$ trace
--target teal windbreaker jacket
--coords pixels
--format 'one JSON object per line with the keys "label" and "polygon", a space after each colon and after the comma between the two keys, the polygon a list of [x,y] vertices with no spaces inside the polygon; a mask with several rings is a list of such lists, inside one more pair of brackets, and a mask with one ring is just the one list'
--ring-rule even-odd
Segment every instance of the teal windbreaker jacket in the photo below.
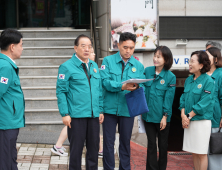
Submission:
{"label": "teal windbreaker jacket", "polygon": [[19,69],[16,65],[10,58],[5,55],[1,53],[0,54],[0,129],[2,130],[15,129],[23,127],[25,127],[25,113],[24,115],[25,108],[25,104],[23,92],[21,88],[19,76]]}

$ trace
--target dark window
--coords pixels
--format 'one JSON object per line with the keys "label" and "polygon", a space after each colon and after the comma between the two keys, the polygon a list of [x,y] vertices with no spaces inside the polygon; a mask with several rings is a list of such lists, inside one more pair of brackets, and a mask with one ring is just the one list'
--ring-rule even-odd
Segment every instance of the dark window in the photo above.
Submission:
{"label": "dark window", "polygon": [[160,39],[222,39],[222,17],[160,17],[159,20],[159,26],[160,24],[159,33]]}
{"label": "dark window", "polygon": [[0,29],[11,28],[15,28],[38,27],[72,27],[78,29],[90,29],[90,0],[16,0],[0,0]]}
{"label": "dark window", "polygon": [[9,28],[16,28],[16,1],[12,0],[0,0],[0,29]]}

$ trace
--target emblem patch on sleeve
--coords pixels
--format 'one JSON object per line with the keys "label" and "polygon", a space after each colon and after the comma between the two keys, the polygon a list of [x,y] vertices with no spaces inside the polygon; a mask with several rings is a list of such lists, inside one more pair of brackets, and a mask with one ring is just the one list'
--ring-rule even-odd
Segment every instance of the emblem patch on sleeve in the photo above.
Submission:
{"label": "emblem patch on sleeve", "polygon": [[65,79],[65,74],[59,74],[59,79]]}
{"label": "emblem patch on sleeve", "polygon": [[105,70],[105,65],[102,65],[101,68],[101,70]]}
{"label": "emblem patch on sleeve", "polygon": [[6,84],[8,84],[8,78],[2,77],[1,78],[1,83]]}

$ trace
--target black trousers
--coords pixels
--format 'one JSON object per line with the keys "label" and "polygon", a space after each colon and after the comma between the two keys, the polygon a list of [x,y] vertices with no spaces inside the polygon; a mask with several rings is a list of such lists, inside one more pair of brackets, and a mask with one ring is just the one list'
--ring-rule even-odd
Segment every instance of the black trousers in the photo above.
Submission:
{"label": "black trousers", "polygon": [[68,137],[70,144],[70,155],[69,170],[81,170],[82,156],[82,152],[84,145],[85,140],[86,142],[86,150],[87,148],[86,157],[86,170],[97,170],[98,168],[98,160],[99,142],[100,138],[99,137],[100,131],[99,118],[72,118],[71,127],[70,129],[68,126]]}
{"label": "black trousers", "polygon": [[[148,141],[147,154],[147,160],[146,169],[149,170],[166,170],[167,166],[167,157],[168,139],[169,131],[170,127],[170,123],[168,122],[166,127],[164,130],[160,131],[160,123],[156,123],[144,122]],[[157,154],[156,137],[158,137],[159,158],[159,160],[157,160]]]}
{"label": "black trousers", "polygon": [[17,137],[19,133],[19,129],[11,129],[7,130],[0,130],[0,170],[18,170],[17,165],[17,152],[16,145]]}
{"label": "black trousers", "polygon": [[104,114],[103,131],[103,162],[104,170],[114,170],[115,166],[114,150],[114,146],[116,131],[116,127],[118,123],[119,141],[119,158],[120,156],[119,170],[129,170],[131,169],[130,164],[130,141],[134,122],[134,118],[118,116],[109,114]]}

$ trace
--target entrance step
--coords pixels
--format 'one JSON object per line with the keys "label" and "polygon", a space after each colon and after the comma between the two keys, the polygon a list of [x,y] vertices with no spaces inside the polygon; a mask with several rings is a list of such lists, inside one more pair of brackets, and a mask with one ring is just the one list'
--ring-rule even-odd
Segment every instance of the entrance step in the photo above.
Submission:
{"label": "entrance step", "polygon": [[59,125],[63,124],[62,120],[60,121],[50,121],[44,120],[46,121],[26,121],[26,125]]}
{"label": "entrance step", "polygon": [[55,66],[19,66],[19,75],[22,76],[57,76],[58,72],[59,65]]}
{"label": "entrance step", "polygon": [[25,98],[25,106],[26,106],[25,108],[29,110],[30,109],[54,109],[58,108],[57,103],[57,98],[55,97],[38,97],[33,98]]}
{"label": "entrance step", "polygon": [[74,42],[76,38],[77,37],[68,38],[62,37],[64,38],[23,38],[23,47],[43,47],[60,46],[73,46],[74,48]]}
{"label": "entrance step", "polygon": [[37,86],[56,86],[57,78],[57,76],[20,76],[20,80],[21,84],[22,87]]}
{"label": "entrance step", "polygon": [[45,120],[54,121],[61,121],[62,119],[61,115],[60,114],[58,109],[28,109],[30,110],[25,110],[26,122],[27,123],[35,121],[47,121]]}
{"label": "entrance step", "polygon": [[22,87],[22,88],[24,95],[25,99],[27,96],[27,98],[32,97],[48,97],[46,96],[56,97],[56,87],[54,86],[40,86],[36,87],[32,86],[33,87]]}
{"label": "entrance step", "polygon": [[73,56],[71,55],[67,56],[21,56],[21,58],[17,60],[16,59],[16,64],[20,66],[34,66],[39,65],[43,66],[60,65],[62,63],[63,63],[68,60]]}
{"label": "entrance step", "polygon": [[45,55],[53,56],[57,56],[61,55],[61,56],[65,55],[69,55],[72,56],[74,52],[75,54],[74,47],[75,46],[55,46],[51,47],[24,47],[23,49],[22,56],[47,56]]}
{"label": "entrance step", "polygon": [[[63,129],[65,125],[60,122],[55,122],[55,121],[49,124],[50,123],[41,123],[41,124],[37,121],[33,121],[31,122],[27,122],[27,123],[25,128],[20,128],[19,134],[17,142],[26,143],[46,143],[55,144],[57,141],[62,129]],[[64,144],[69,144],[67,140],[66,141]]]}

